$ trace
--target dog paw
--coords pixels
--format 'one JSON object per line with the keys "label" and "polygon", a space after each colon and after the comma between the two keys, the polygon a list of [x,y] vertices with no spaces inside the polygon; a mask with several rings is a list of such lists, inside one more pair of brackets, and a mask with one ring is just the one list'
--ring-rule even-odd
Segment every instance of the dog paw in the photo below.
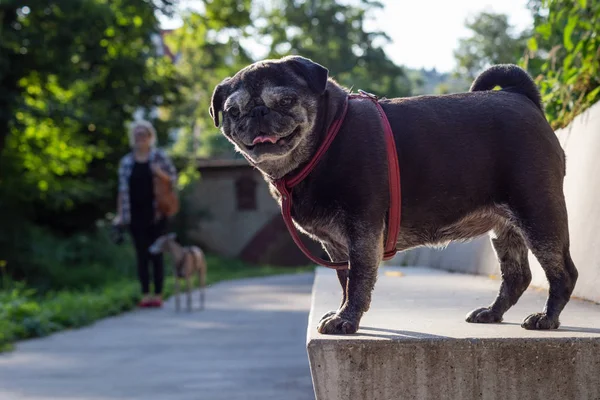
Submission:
{"label": "dog paw", "polygon": [[337,313],[337,311],[329,311],[320,318],[319,322],[325,321],[324,320],[329,318]]}
{"label": "dog paw", "polygon": [[543,330],[556,329],[560,326],[560,322],[556,319],[552,319],[548,317],[546,313],[536,313],[529,316],[525,319],[521,325],[524,328],[528,330]]}
{"label": "dog paw", "polygon": [[348,319],[340,317],[337,313],[327,316],[329,313],[320,322],[317,329],[319,333],[324,334],[349,334],[356,333],[358,329],[358,324]]}
{"label": "dog paw", "polygon": [[491,309],[487,307],[483,307],[472,311],[468,314],[466,318],[466,322],[473,323],[498,323],[502,321],[502,317],[491,311]]}

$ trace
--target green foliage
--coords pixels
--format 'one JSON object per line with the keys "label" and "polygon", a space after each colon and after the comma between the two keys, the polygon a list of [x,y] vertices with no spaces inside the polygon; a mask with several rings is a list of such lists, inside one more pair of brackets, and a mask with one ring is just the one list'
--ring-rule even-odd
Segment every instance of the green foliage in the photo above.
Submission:
{"label": "green foliage", "polygon": [[204,1],[205,13],[190,12],[183,17],[184,26],[166,35],[166,42],[174,52],[180,56],[176,67],[179,74],[186,81],[180,92],[184,100],[182,105],[171,110],[171,117],[181,128],[178,141],[173,148],[175,154],[201,156],[232,156],[232,147],[218,132],[208,113],[213,88],[226,77],[232,75],[251,61],[241,43],[246,34],[246,29],[251,25],[250,14],[250,1],[229,1]]}
{"label": "green foliage", "polygon": [[[128,243],[118,246],[112,243],[107,226],[99,226],[86,233],[82,232],[64,237],[56,235],[46,229],[31,225],[19,231],[18,236],[11,238],[10,243],[16,246],[13,250],[0,256],[6,263],[5,269],[6,275],[21,280],[25,280],[30,285],[44,292],[50,290],[91,288],[98,287],[113,281],[135,276],[135,267],[133,247]],[[8,243],[0,243],[0,247],[5,247]]]}
{"label": "green foliage", "polygon": [[523,64],[536,76],[542,93],[542,99],[546,106],[546,114],[554,129],[564,127],[576,116],[600,99],[600,2],[585,0],[532,0],[529,5],[534,13],[535,34],[528,44],[530,54],[523,60]]}
{"label": "green foliage", "polygon": [[471,81],[487,67],[494,64],[509,63],[516,63],[523,55],[527,46],[527,39],[531,36],[529,32],[515,33],[513,27],[509,24],[507,15],[486,12],[482,12],[466,22],[466,26],[471,32],[470,37],[459,39],[459,45],[454,54],[458,65],[457,72],[464,77],[468,77]]}
{"label": "green foliage", "polygon": [[61,291],[38,295],[35,290],[29,289],[22,285],[17,285],[12,290],[0,291],[0,351],[8,349],[11,342],[17,340],[44,336],[60,330],[88,325],[98,319],[117,314],[133,308],[137,303],[139,296],[139,289],[135,282],[122,281],[110,285],[100,290],[77,292]]}
{"label": "green foliage", "polygon": [[529,6],[534,18],[534,30],[516,34],[508,23],[507,15],[483,13],[467,23],[467,27],[474,32],[469,38],[462,39],[455,55],[459,65],[458,72],[473,78],[488,65],[499,63],[514,63],[518,62],[534,76],[541,92],[547,118],[554,129],[566,126],[576,116],[600,99],[600,2],[585,0],[529,0]]}
{"label": "green foliage", "polygon": [[[17,340],[44,336],[63,329],[76,328],[88,325],[99,319],[118,314],[133,309],[139,300],[139,284],[131,280],[122,280],[105,285],[98,289],[92,289],[72,291],[65,290],[49,292],[43,295],[21,284],[14,284],[11,289],[0,290],[0,351],[11,349],[11,343]],[[208,267],[207,284],[213,284],[223,280],[273,275],[278,274],[304,272],[312,268],[282,268],[266,266],[252,266],[239,261],[229,260],[213,256],[207,256]],[[165,286],[165,297],[173,293],[174,282],[172,277],[168,277]]]}
{"label": "green foliage", "polygon": [[451,73],[441,73],[433,69],[431,70],[421,69],[419,70],[408,70],[408,74],[413,86],[412,93],[414,95],[442,94],[463,92],[468,91],[471,82],[465,78]]}
{"label": "green foliage", "polygon": [[[282,267],[266,265],[257,266],[249,264],[239,260],[220,257],[208,254],[207,257],[208,270],[207,277],[207,284],[209,285],[226,280],[239,279],[253,277],[260,277],[284,274],[290,274],[314,271],[314,266],[296,267]],[[168,294],[172,294],[172,281],[167,282]]]}
{"label": "green foliage", "polygon": [[[158,31],[157,11],[169,12],[173,0],[117,0],[29,0],[25,1],[5,0],[0,2],[0,147],[0,219],[4,225],[0,237],[0,258],[9,260],[10,271],[17,276],[36,276],[31,272],[44,276],[48,266],[48,283],[56,284],[52,266],[46,263],[56,261],[57,265],[71,265],[72,260],[58,260],[45,252],[54,248],[66,254],[75,254],[74,248],[86,246],[69,239],[62,244],[62,238],[71,234],[90,235],[96,221],[115,208],[116,174],[119,159],[128,151],[126,124],[136,109],[147,110],[160,106],[171,106],[177,103],[179,81],[171,61],[160,55],[153,41]],[[165,141],[168,126],[157,120],[160,141]],[[84,258],[81,262],[90,264],[85,273],[95,275],[92,258]],[[40,235],[34,226],[45,227],[51,231]],[[100,250],[89,245],[90,252]],[[52,232],[58,238],[49,239]],[[99,258],[100,265],[106,261]]]}
{"label": "green foliage", "polygon": [[[169,58],[159,56],[151,37],[157,32],[156,7],[143,0],[87,0],[74,2],[66,0],[30,0],[25,7],[21,2],[3,2],[0,8],[0,36],[0,85],[2,92],[0,99],[1,171],[0,192],[3,198],[11,198],[12,204],[33,205],[49,225],[67,230],[88,226],[105,213],[109,202],[114,207],[115,174],[118,160],[128,148],[124,125],[138,106],[144,109],[176,102],[177,79]],[[92,203],[102,204],[84,213],[78,213],[78,207]],[[63,213],[60,219],[51,216],[57,212]],[[71,211],[76,218],[68,218]]]}

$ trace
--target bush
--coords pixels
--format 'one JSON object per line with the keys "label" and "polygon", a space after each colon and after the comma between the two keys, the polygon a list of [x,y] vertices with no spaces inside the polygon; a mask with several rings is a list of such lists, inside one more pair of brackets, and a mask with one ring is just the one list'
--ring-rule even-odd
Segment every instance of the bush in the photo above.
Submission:
{"label": "bush", "polygon": [[104,223],[101,223],[89,232],[76,234],[66,237],[59,236],[47,230],[33,226],[27,226],[23,228],[16,239],[11,238],[13,247],[0,258],[6,260],[6,272],[11,278],[27,282],[28,286],[33,287],[44,293],[51,290],[97,288],[101,287],[108,283],[135,277],[135,259],[133,247],[127,242],[120,246],[115,245],[111,240],[108,226]]}
{"label": "bush", "polygon": [[21,284],[9,291],[0,292],[0,350],[5,350],[9,348],[11,343],[16,340],[44,336],[60,330],[85,326],[99,319],[126,311],[134,307],[139,297],[139,290],[136,282],[125,281],[110,285],[99,291],[69,292],[70,291],[50,292],[43,296]]}
{"label": "bush", "polygon": [[523,60],[522,64],[538,79],[547,117],[553,128],[558,129],[566,126],[579,114],[600,100],[600,2],[588,0],[531,0],[534,16],[535,34],[529,41],[528,46],[531,54]]}

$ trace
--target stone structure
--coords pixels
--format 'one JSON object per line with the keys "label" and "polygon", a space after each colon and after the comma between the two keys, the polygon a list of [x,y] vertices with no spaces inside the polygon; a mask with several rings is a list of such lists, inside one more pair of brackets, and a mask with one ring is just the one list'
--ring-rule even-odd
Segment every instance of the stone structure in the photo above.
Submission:
{"label": "stone structure", "polygon": [[364,315],[358,333],[353,335],[320,335],[316,328],[320,317],[326,312],[338,308],[341,292],[335,271],[317,268],[309,320],[307,344],[316,400],[493,400],[600,399],[600,306],[581,300],[573,299],[561,316],[562,328],[554,331],[528,331],[519,326],[523,318],[542,309],[545,299],[545,293],[531,289],[526,292],[518,303],[505,314],[504,324],[470,324],[463,321],[467,312],[490,302],[497,292],[499,281],[476,276],[417,267],[382,267],[374,292],[370,310]]}
{"label": "stone structure", "polygon": [[[288,266],[297,265],[306,265],[310,263],[299,250],[288,233],[280,213],[279,207],[269,193],[268,187],[261,174],[244,160],[199,160],[197,164],[201,177],[185,199],[195,210],[204,212],[206,216],[198,220],[197,228],[190,232],[190,237],[205,250],[230,257],[236,257],[252,263]],[[318,255],[321,250],[319,244],[307,242]]]}

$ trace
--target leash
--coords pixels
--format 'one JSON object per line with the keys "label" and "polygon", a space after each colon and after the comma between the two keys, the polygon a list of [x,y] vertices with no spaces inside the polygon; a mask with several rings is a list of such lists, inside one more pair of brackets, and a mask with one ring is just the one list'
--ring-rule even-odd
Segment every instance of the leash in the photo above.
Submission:
{"label": "leash", "polygon": [[388,163],[388,177],[390,201],[390,207],[388,213],[388,228],[386,241],[384,249],[384,260],[389,260],[397,253],[396,246],[396,241],[399,233],[401,216],[401,195],[399,166],[395,143],[392,130],[386,115],[379,102],[378,96],[359,90],[359,94],[351,94],[346,97],[340,117],[332,123],[323,142],[311,160],[298,173],[274,181],[275,186],[282,198],[281,211],[286,226],[295,243],[305,255],[314,263],[338,270],[345,270],[350,268],[349,261],[337,262],[327,261],[313,255],[301,240],[291,217],[292,197],[292,190],[297,185],[310,173],[328,150],[340,129],[346,116],[349,100],[368,100],[373,102],[376,106],[383,125],[386,144]]}

